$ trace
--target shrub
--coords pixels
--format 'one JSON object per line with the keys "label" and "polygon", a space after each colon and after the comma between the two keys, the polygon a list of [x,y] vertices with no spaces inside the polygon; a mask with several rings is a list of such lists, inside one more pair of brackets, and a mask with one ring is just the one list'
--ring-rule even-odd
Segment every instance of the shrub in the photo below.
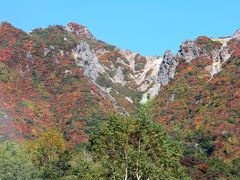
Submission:
{"label": "shrub", "polygon": [[19,145],[15,143],[8,142],[0,144],[0,179],[4,180],[17,179],[37,179],[40,175],[40,173],[30,160],[28,154],[24,152],[20,145]]}

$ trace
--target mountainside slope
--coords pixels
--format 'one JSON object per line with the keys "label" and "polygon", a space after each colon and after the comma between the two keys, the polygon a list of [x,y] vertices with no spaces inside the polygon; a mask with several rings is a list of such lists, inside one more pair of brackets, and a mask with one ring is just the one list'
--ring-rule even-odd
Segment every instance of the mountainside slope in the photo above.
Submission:
{"label": "mountainside slope", "polygon": [[[86,27],[74,23],[70,23],[66,26],[50,26],[45,29],[36,29],[28,34],[6,22],[0,24],[0,73],[1,121],[0,132],[2,140],[11,139],[23,139],[30,138],[35,136],[44,129],[51,127],[59,127],[64,133],[65,137],[71,145],[87,140],[87,136],[84,131],[94,126],[99,117],[104,117],[105,111],[116,111],[127,114],[132,112],[139,101],[145,102],[157,95],[162,84],[167,84],[170,79],[175,74],[168,75],[168,71],[172,70],[176,65],[173,54],[167,51],[164,57],[157,56],[145,57],[127,50],[122,50],[97,39],[90,33]],[[163,65],[169,58],[173,63]]]}
{"label": "mountainside slope", "polygon": [[175,79],[162,89],[158,97],[153,102],[151,109],[155,120],[163,125],[177,138],[186,141],[189,146],[189,152],[191,148],[207,153],[210,156],[220,157],[224,159],[240,157],[240,146],[239,148],[240,138],[240,116],[239,112],[240,106],[240,56],[240,46],[239,31],[232,37],[216,39],[212,39],[205,37],[200,37],[193,41],[188,41],[182,44],[181,48],[177,56],[179,64],[176,70]]}
{"label": "mountainside slope", "polygon": [[[239,83],[240,32],[238,31],[231,37],[213,39],[202,36],[193,41],[186,41],[180,47],[179,54],[175,55],[170,51],[166,51],[163,56],[144,56],[127,50],[123,50],[96,39],[86,27],[71,22],[66,26],[50,26],[45,29],[36,29],[29,33],[24,32],[5,22],[0,24],[0,140],[15,139],[22,140],[37,137],[40,132],[51,127],[60,129],[66,139],[71,146],[88,140],[87,132],[110,111],[116,111],[127,115],[132,113],[139,102],[144,103],[152,99],[151,111],[155,121],[159,122],[165,126],[173,136],[187,142],[191,148],[196,146],[198,150],[207,152],[209,156],[217,156],[223,159],[239,157],[239,143],[240,139],[239,130],[240,109],[239,97]],[[206,147],[203,142],[208,144]]]}
{"label": "mountainside slope", "polygon": [[[113,104],[109,98],[101,91],[86,77],[81,69],[77,65],[74,59],[70,55],[61,53],[60,48],[70,51],[74,46],[74,37],[66,33],[62,27],[56,27],[46,30],[38,29],[29,34],[13,27],[7,23],[2,23],[0,29],[1,48],[0,53],[0,73],[1,121],[2,121],[0,129],[2,141],[9,138],[29,138],[35,136],[44,129],[52,127],[58,127],[64,132],[65,138],[74,144],[82,141],[86,141],[87,137],[84,131],[87,118],[90,122],[93,115],[113,109]],[[72,40],[63,42],[63,35]]]}

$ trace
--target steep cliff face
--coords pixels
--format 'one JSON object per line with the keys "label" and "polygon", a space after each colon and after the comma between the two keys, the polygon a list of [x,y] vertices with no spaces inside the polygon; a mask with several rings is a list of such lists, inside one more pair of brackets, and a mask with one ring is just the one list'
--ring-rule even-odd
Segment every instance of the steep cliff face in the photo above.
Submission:
{"label": "steep cliff face", "polygon": [[[160,87],[162,83],[159,76],[161,77],[160,68],[163,58],[154,56],[144,57],[137,53],[132,52],[128,50],[122,50],[116,47],[97,40],[85,27],[71,22],[65,29],[70,33],[79,37],[83,37],[80,42],[72,51],[76,64],[83,69],[84,74],[95,84],[107,94],[114,101],[120,103],[119,106],[127,108],[124,112],[129,111],[135,102],[141,100],[141,102],[145,102],[158,94]],[[168,66],[166,66],[164,71],[168,71]],[[104,43],[104,47],[100,45]]]}
{"label": "steep cliff face", "polygon": [[216,74],[221,71],[222,63],[223,63],[231,57],[231,53],[229,51],[228,43],[231,39],[235,39],[234,35],[233,37],[219,38],[211,39],[207,37],[201,36],[202,37],[198,37],[195,41],[187,41],[182,44],[178,53],[177,56],[184,61],[188,62],[188,63],[197,58],[200,57],[211,59],[212,63],[207,69],[211,75],[212,76]]}

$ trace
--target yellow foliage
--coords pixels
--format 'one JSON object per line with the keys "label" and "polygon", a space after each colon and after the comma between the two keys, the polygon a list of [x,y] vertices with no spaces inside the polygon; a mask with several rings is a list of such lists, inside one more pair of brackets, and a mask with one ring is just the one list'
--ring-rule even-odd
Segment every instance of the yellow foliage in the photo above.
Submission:
{"label": "yellow foliage", "polygon": [[194,125],[196,130],[197,130],[201,129],[202,125],[202,120],[201,119],[197,119],[196,121],[195,119]]}
{"label": "yellow foliage", "polygon": [[228,142],[231,144],[238,144],[239,143],[238,138],[234,135],[233,135],[228,138]]}
{"label": "yellow foliage", "polygon": [[31,135],[35,137],[36,136],[38,132],[36,128],[33,128],[31,131]]}
{"label": "yellow foliage", "polygon": [[63,137],[62,134],[57,131],[53,129],[51,129],[42,133],[39,138],[33,141],[27,143],[26,147],[28,151],[33,162],[34,162],[39,165],[44,166],[48,165],[55,161],[59,160],[61,156],[65,151],[66,149],[66,145]]}

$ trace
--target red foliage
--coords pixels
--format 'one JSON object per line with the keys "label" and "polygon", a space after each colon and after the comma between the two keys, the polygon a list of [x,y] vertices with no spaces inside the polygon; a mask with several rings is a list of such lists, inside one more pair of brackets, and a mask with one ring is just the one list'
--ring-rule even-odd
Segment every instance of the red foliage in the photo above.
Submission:
{"label": "red foliage", "polygon": [[73,28],[73,29],[77,31],[81,30],[83,26],[80,25],[76,23],[72,22],[71,22],[67,24],[69,25],[68,26]]}
{"label": "red foliage", "polygon": [[0,49],[0,62],[2,62],[6,61],[11,60],[11,56],[12,58],[11,53],[11,49],[7,47]]}
{"label": "red foliage", "polygon": [[206,173],[208,169],[208,164],[204,163],[202,163],[197,166],[197,167],[201,172]]}

